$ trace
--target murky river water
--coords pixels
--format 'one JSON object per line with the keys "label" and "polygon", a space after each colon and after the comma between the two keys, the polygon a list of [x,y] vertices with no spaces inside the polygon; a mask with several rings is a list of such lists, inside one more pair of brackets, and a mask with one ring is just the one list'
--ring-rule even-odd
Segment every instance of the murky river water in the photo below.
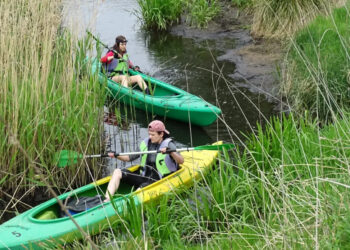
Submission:
{"label": "murky river water", "polygon": [[[201,145],[211,143],[218,140],[231,141],[237,141],[237,137],[242,137],[240,132],[247,133],[254,129],[256,122],[263,122],[262,116],[269,117],[273,112],[273,104],[269,103],[263,95],[254,94],[243,88],[237,88],[229,76],[234,72],[235,65],[228,61],[221,61],[216,64],[216,58],[223,54],[225,50],[234,49],[236,39],[232,38],[205,40],[186,38],[168,33],[148,33],[141,30],[141,25],[135,13],[138,8],[137,0],[107,0],[103,1],[85,0],[85,1],[66,2],[66,25],[72,24],[73,30],[79,28],[76,32],[83,32],[87,27],[105,43],[112,46],[117,35],[123,34],[128,39],[127,49],[133,63],[152,76],[186,90],[220,107],[223,112],[222,119],[207,127],[198,127],[168,119],[165,123],[167,128],[175,139],[178,145]],[[133,151],[141,139],[147,136],[147,123],[154,118],[142,111],[138,111],[132,116],[133,120],[126,128],[122,129],[118,126],[106,123],[105,128],[109,149],[119,151]],[[230,83],[218,78],[211,71],[218,73],[220,69],[224,77],[228,79]],[[105,111],[111,111],[115,107],[106,107]]]}

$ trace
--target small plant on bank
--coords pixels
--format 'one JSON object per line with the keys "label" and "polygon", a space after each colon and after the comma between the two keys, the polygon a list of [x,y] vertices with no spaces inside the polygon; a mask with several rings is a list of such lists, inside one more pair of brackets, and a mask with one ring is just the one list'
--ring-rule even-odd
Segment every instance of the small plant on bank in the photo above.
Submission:
{"label": "small plant on bank", "polygon": [[137,13],[142,23],[144,28],[148,30],[166,30],[172,25],[180,21],[180,17],[182,12],[183,0],[165,0],[161,1],[157,0],[138,0],[138,3],[141,9]]}
{"label": "small plant on bank", "polygon": [[285,66],[284,78],[281,87],[282,92],[288,99],[294,111],[301,113],[308,110],[322,121],[328,120],[341,112],[342,108],[350,109],[349,69],[350,59],[349,55],[350,49],[349,41],[350,35],[350,28],[349,13],[345,8],[335,9],[329,17],[317,17],[314,22],[301,31],[297,33],[295,38],[292,42]]}
{"label": "small plant on bank", "polygon": [[253,0],[232,0],[232,4],[233,4],[238,7],[243,8],[248,7],[252,7],[253,5]]}
{"label": "small plant on bank", "polygon": [[186,8],[188,12],[188,21],[190,24],[199,28],[203,28],[207,26],[209,22],[219,14],[221,9],[218,1],[216,0],[190,0],[187,4]]}

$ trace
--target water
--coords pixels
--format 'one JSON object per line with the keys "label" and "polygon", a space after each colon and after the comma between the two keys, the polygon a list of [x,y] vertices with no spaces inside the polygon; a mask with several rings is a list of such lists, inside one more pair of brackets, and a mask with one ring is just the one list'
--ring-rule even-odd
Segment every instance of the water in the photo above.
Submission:
{"label": "water", "polygon": [[[168,33],[148,33],[141,30],[141,24],[134,13],[139,8],[136,0],[114,0],[102,1],[86,1],[65,2],[65,24],[82,35],[87,27],[90,30],[109,46],[113,46],[116,35],[124,35],[128,41],[127,48],[131,61],[136,65],[140,66],[141,70],[154,77],[174,85],[191,93],[201,97],[207,101],[220,107],[223,112],[222,119],[207,127],[199,127],[169,119],[164,122],[179,146],[187,145],[192,146],[208,144],[218,140],[235,141],[242,137],[242,133],[248,133],[254,130],[257,122],[263,123],[265,118],[273,114],[274,105],[268,102],[263,95],[252,93],[243,88],[238,88],[229,76],[234,72],[235,66],[231,61],[221,61],[216,65],[216,58],[222,55],[224,51],[235,47],[235,38],[229,38],[212,40],[186,38]],[[142,111],[136,111],[133,115],[134,120],[125,128],[121,128],[112,124],[104,124],[107,137],[107,149],[118,151],[131,151],[136,149],[138,144],[147,134],[147,123],[155,118],[162,119],[162,117],[152,117]],[[228,84],[210,71],[217,73],[221,70],[222,75],[230,81]],[[107,113],[116,107],[106,108]]]}

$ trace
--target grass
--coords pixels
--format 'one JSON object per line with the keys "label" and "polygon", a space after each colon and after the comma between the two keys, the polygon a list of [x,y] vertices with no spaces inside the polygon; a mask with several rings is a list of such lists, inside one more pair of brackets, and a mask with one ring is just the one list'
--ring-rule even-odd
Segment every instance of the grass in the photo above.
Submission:
{"label": "grass", "polygon": [[34,170],[28,167],[28,160],[24,158],[18,149],[19,145],[26,151],[31,159],[46,173],[53,183],[59,187],[66,187],[71,184],[79,186],[87,182],[91,178],[90,174],[97,175],[98,170],[88,174],[87,168],[80,166],[59,170],[54,166],[53,157],[56,152],[62,149],[72,149],[83,152],[100,152],[100,110],[103,105],[103,95],[94,78],[88,76],[88,65],[84,62],[86,53],[92,46],[88,40],[78,41],[61,27],[61,1],[4,1],[0,2],[0,20],[1,24],[0,37],[0,77],[1,81],[0,92],[1,105],[0,114],[0,162],[1,167],[0,178],[1,190],[10,192],[15,196],[24,191],[32,191],[34,186],[38,184]]}
{"label": "grass", "polygon": [[168,30],[171,26],[180,22],[182,13],[186,13],[186,19],[189,24],[196,27],[203,28],[207,26],[209,21],[218,16],[221,9],[217,0],[193,0],[189,1],[179,0],[167,0],[163,1],[151,0],[137,0],[141,9],[135,13],[139,18],[143,24],[143,28],[147,30],[155,30],[161,31]]}
{"label": "grass", "polygon": [[293,0],[289,1],[269,0],[260,1],[258,0],[253,0],[253,20],[252,31],[256,36],[279,37],[290,37],[298,30],[303,27],[304,27],[318,15],[322,13],[326,13],[330,8],[338,3],[338,0]]}
{"label": "grass", "polygon": [[211,20],[218,16],[221,10],[219,3],[217,0],[192,0],[187,2],[187,19],[190,24],[191,25],[200,28],[205,28]]}
{"label": "grass", "polygon": [[253,7],[253,0],[231,0],[232,4],[240,8],[245,8],[249,7],[249,8]]}
{"label": "grass", "polygon": [[326,17],[321,16],[315,19],[309,26],[297,33],[291,44],[291,47],[287,57],[283,82],[281,88],[283,94],[287,96],[294,110],[301,113],[308,109],[311,114],[319,117],[321,121],[332,119],[336,115],[343,109],[349,110],[350,106],[349,98],[350,92],[348,87],[349,83],[349,66],[350,61],[349,52],[349,24],[350,26],[348,8],[340,8],[334,10],[330,16]]}
{"label": "grass", "polygon": [[139,6],[140,6],[140,10],[137,14],[142,22],[144,28],[150,30],[167,30],[169,26],[179,22],[182,11],[183,0],[166,0],[162,1],[152,0],[138,0]]}

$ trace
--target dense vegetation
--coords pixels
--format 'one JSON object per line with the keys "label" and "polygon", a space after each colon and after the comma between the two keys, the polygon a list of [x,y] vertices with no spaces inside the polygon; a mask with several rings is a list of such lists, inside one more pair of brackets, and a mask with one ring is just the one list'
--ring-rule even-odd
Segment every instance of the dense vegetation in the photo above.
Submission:
{"label": "dense vegetation", "polygon": [[290,37],[296,31],[303,27],[321,13],[327,13],[334,6],[345,1],[342,0],[293,0],[289,1],[269,0],[233,0],[229,1],[221,0],[168,0],[164,1],[148,0],[138,0],[140,7],[138,14],[146,30],[166,30],[171,26],[181,21],[181,16],[185,17],[184,20],[191,25],[200,28],[205,28],[212,19],[219,18],[224,10],[226,5],[230,5],[249,10],[252,16],[252,31],[256,36],[279,37]]}
{"label": "dense vegetation", "polygon": [[171,0],[160,1],[154,0],[137,0],[140,6],[140,10],[138,13],[139,16],[144,28],[148,30],[166,30],[172,25],[180,22],[182,13],[186,13],[186,21],[190,24],[194,26],[201,27],[206,27],[209,21],[218,15],[220,11],[220,7],[217,0]]}
{"label": "dense vegetation", "polygon": [[350,54],[350,22],[348,9],[344,8],[334,10],[332,14],[327,17],[323,16],[319,16],[309,25],[304,29],[297,33],[291,44],[286,63],[282,88],[282,92],[288,99],[294,111],[301,113],[307,110],[323,121],[331,119],[336,115],[342,114],[343,109],[350,110],[350,91],[349,87],[350,81],[349,74]]}
{"label": "dense vegetation", "polygon": [[[320,128],[316,122],[307,117],[300,121],[292,115],[288,117],[273,118],[265,131],[259,125],[257,134],[248,135],[244,148],[235,152],[233,157],[223,154],[214,170],[201,182],[196,184],[193,189],[184,191],[181,195],[172,194],[146,208],[132,207],[130,215],[115,226],[116,237],[111,237],[109,233],[104,233],[95,240],[102,246],[113,243],[122,248],[143,248],[161,246],[166,249],[205,248],[216,249],[239,248],[312,248],[317,247],[334,248],[347,248],[350,244],[348,236],[350,208],[349,178],[350,146],[350,119],[338,119],[334,124]],[[113,239],[118,239],[116,243]]]}
{"label": "dense vegetation", "polygon": [[62,149],[74,149],[80,151],[100,151],[100,115],[98,111],[102,106],[104,96],[100,91],[94,79],[89,77],[85,70],[84,61],[89,44],[88,40],[79,42],[61,27],[61,1],[24,0],[10,1],[0,1],[0,77],[1,81],[0,90],[0,163],[1,167],[0,176],[1,198],[7,192],[15,196],[22,190],[31,190],[34,185],[40,185],[40,179],[36,179],[34,169],[30,167],[30,162],[44,171],[46,178],[50,178],[52,182],[61,187],[66,187],[68,183],[74,182],[74,185],[83,185],[89,178],[85,167],[79,166],[62,170],[56,168],[53,159],[54,153]]}
{"label": "dense vegetation", "polygon": [[296,31],[303,27],[316,17],[318,14],[325,13],[334,5],[340,1],[336,0],[292,0],[288,1],[272,0],[266,0],[262,1],[258,0],[253,0],[253,19],[252,32],[256,35],[260,35],[270,37],[290,37]]}

